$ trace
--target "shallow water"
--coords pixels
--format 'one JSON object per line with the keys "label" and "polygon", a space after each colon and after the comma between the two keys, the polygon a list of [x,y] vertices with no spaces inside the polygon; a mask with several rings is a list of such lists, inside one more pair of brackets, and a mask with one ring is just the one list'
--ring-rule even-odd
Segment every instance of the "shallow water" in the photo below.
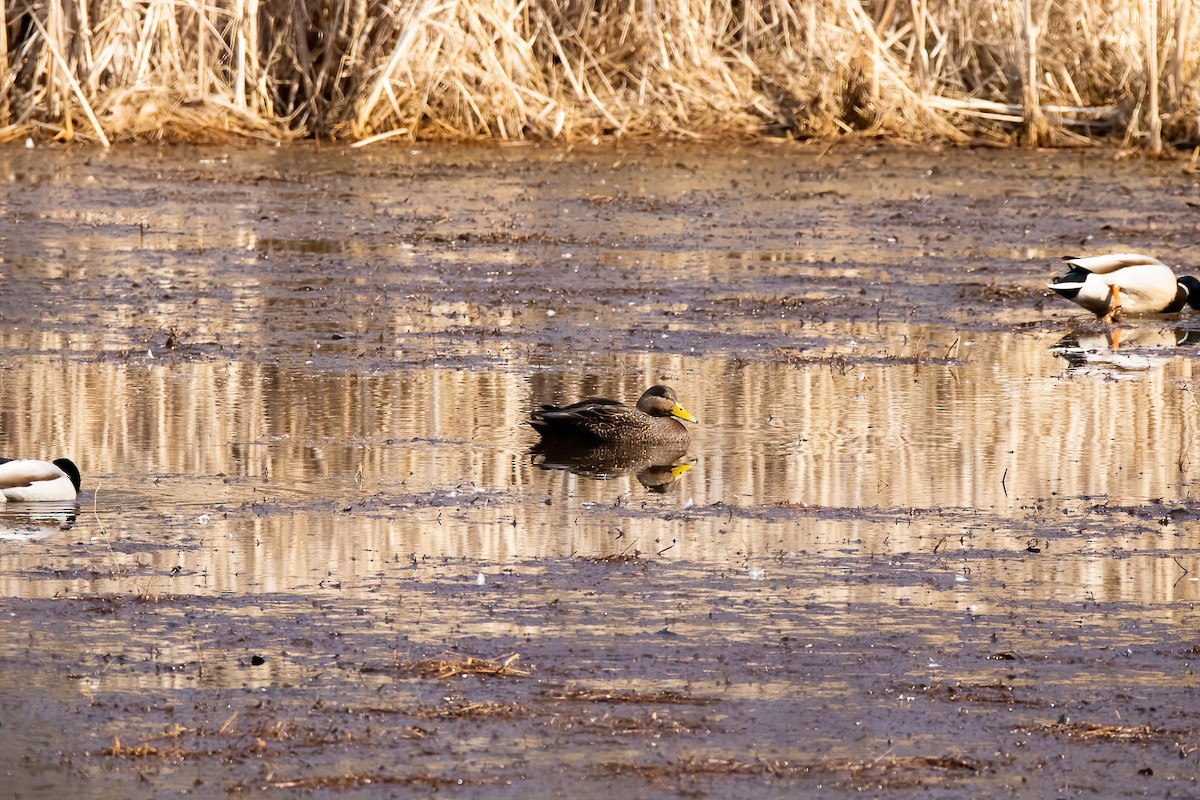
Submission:
{"label": "shallow water", "polygon": [[[220,790],[273,787],[274,774],[451,780],[467,757],[482,760],[460,792],[571,793],[569,772],[515,744],[485,758],[490,736],[550,743],[598,784],[649,796],[659,784],[713,796],[745,796],[736,768],[698,779],[695,758],[788,759],[825,772],[831,786],[861,791],[855,770],[885,754],[977,758],[968,769],[914,765],[863,780],[894,792],[1004,786],[1030,767],[1002,718],[958,719],[971,708],[1026,709],[1020,724],[1052,723],[1066,704],[1089,720],[1200,731],[1190,660],[1198,589],[1196,324],[1190,316],[1134,321],[1115,335],[1042,288],[1062,251],[1164,250],[1190,234],[1194,182],[1170,164],[1109,162],[1101,154],[683,149],[425,149],[358,153],[199,150],[0,153],[4,195],[0,434],[10,455],[75,458],[86,478],[78,508],[0,507],[0,587],[13,632],[0,647],[9,676],[54,659],[31,695],[4,699],[8,723],[87,711],[88,729],[72,737],[30,736],[12,747],[27,793],[63,791],[50,765],[115,797],[129,792],[129,763],[164,792],[180,789],[243,744],[221,692],[258,690],[274,705],[272,725],[292,725],[318,697],[416,720],[449,689],[389,672],[397,661],[454,650],[487,657],[514,651],[537,669],[534,692],[495,681],[477,691],[490,701],[523,703],[518,719],[488,719],[465,740],[434,736],[417,757],[403,736],[352,750],[329,741],[303,757],[281,737],[269,770],[241,755]],[[652,382],[668,382],[700,421],[678,473],[542,468],[526,418],[538,404],[598,395],[634,400]],[[562,692],[577,686],[694,693],[705,712],[598,732],[562,707]],[[169,723],[192,732],[187,754],[123,756],[110,742],[161,744]],[[1094,752],[1076,748],[1030,794],[1089,773]],[[1161,780],[1179,780],[1196,765],[1194,752],[1147,754]],[[810,778],[775,768],[756,792],[815,786]],[[379,773],[380,757],[420,762],[402,776]],[[368,736],[359,712],[324,722]],[[1115,204],[1089,188],[1101,179],[1119,188]],[[362,788],[313,783],[306,788],[339,796]],[[1128,758],[1110,742],[1103,759]],[[796,719],[812,743],[796,745]]]}

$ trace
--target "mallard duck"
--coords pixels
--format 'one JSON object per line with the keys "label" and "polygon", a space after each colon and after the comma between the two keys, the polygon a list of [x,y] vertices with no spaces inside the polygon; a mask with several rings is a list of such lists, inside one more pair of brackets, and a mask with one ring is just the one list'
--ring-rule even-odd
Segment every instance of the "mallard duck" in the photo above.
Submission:
{"label": "mallard duck", "polygon": [[544,439],[571,438],[581,441],[617,443],[678,444],[686,447],[690,438],[689,433],[680,420],[698,424],[696,419],[680,405],[673,389],[663,385],[655,385],[646,390],[633,408],[611,399],[591,398],[563,407],[545,405],[531,414],[530,423]]}
{"label": "mallard duck", "polygon": [[0,459],[0,503],[11,502],[69,501],[76,499],[81,486],[81,476],[77,467],[70,459],[60,458],[52,462],[26,459]]}
{"label": "mallard duck", "polygon": [[1140,254],[1122,253],[1080,258],[1070,257],[1063,259],[1071,266],[1069,271],[1049,284],[1049,288],[1100,317],[1110,324],[1121,314],[1177,313],[1186,305],[1200,310],[1200,280],[1190,276],[1176,278],[1170,267],[1153,257]]}

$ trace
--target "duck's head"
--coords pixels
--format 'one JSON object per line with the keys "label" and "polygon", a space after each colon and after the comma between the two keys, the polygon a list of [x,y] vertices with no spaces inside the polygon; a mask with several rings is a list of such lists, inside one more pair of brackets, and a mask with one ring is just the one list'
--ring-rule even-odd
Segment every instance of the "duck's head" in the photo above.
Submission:
{"label": "duck's head", "polygon": [[77,466],[70,459],[64,458],[60,458],[51,462],[58,468],[69,478],[77,493],[81,490],[81,474]]}
{"label": "duck's head", "polygon": [[1186,301],[1193,309],[1200,310],[1200,280],[1192,276],[1184,276],[1177,279],[1177,284],[1186,294]]}
{"label": "duck's head", "polygon": [[672,417],[676,419],[698,424],[698,420],[681,406],[673,389],[664,385],[655,385],[646,390],[640,398],[637,404],[639,410],[649,415],[659,417]]}

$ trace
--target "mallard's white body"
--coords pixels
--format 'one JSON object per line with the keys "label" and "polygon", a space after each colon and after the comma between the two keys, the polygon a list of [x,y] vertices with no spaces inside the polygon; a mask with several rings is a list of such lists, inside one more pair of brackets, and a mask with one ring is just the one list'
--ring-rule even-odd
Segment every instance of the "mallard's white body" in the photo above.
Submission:
{"label": "mallard's white body", "polygon": [[1049,287],[1062,296],[1099,316],[1110,320],[1120,313],[1134,315],[1178,312],[1187,304],[1195,306],[1200,299],[1199,285],[1194,277],[1177,278],[1171,268],[1156,258],[1141,254],[1121,253],[1090,257],[1064,259],[1072,267],[1066,274],[1054,280]]}
{"label": "mallard's white body", "polygon": [[81,483],[78,468],[68,459],[58,459],[53,462],[27,459],[8,460],[0,458],[0,503],[17,502],[68,501],[77,498]]}

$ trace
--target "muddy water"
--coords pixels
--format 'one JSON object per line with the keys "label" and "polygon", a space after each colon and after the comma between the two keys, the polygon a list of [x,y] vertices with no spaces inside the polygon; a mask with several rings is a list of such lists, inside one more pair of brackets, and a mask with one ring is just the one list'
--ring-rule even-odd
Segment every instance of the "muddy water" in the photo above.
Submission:
{"label": "muddy water", "polygon": [[[573,796],[581,782],[632,796],[765,796],[821,788],[882,795],[1193,792],[1200,724],[1194,672],[1198,557],[1196,321],[1187,315],[1103,328],[1042,288],[1060,253],[1140,249],[1182,261],[1193,255],[1195,181],[1175,164],[1114,161],[1104,154],[679,148],[549,150],[528,148],[363,151],[130,150],[117,153],[3,151],[0,286],[0,432],[8,455],[75,458],[86,476],[79,506],[0,509],[4,767],[21,796],[258,792],[365,797],[389,792]],[[686,455],[664,463],[566,464],[532,453],[531,408],[597,394],[632,400],[651,382],[668,382],[699,420]],[[515,655],[514,669],[483,677],[440,677],[420,664]]]}

